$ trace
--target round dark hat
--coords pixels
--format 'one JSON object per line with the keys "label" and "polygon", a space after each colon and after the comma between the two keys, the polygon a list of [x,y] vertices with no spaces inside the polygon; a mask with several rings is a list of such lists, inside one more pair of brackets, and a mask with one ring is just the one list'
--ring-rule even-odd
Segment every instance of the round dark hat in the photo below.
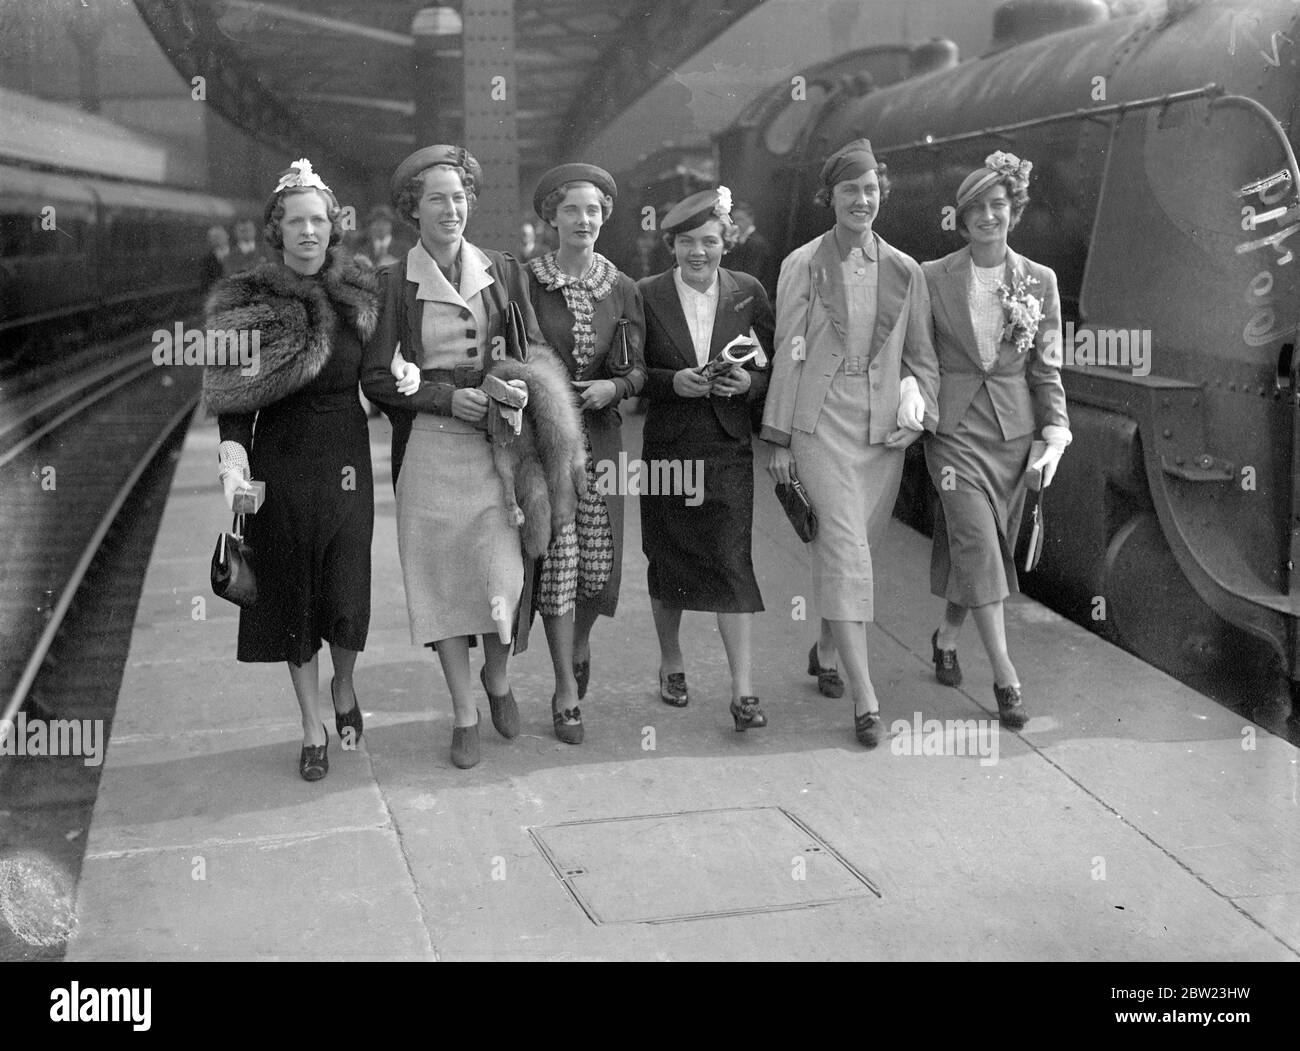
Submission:
{"label": "round dark hat", "polygon": [[539,217],[545,218],[542,213],[542,204],[546,197],[563,184],[570,182],[588,182],[613,199],[617,198],[617,185],[612,175],[603,168],[585,163],[568,163],[556,166],[543,174],[538,183],[533,196],[534,210]]}
{"label": "round dark hat", "polygon": [[475,194],[482,194],[484,187],[482,169],[478,162],[463,146],[441,144],[424,147],[410,154],[397,167],[389,184],[394,202],[402,189],[411,178],[430,167],[439,164],[448,164],[462,167],[473,180]]}
{"label": "round dark hat", "polygon": [[858,178],[867,172],[879,168],[869,141],[866,137],[849,142],[826,159],[820,173],[820,179],[825,188],[832,189],[840,182]]}

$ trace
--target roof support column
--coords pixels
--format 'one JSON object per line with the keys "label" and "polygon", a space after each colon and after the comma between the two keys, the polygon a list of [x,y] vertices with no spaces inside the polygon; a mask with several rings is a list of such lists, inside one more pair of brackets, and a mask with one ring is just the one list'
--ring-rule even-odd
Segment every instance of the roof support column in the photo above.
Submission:
{"label": "roof support column", "polygon": [[465,145],[483,166],[486,191],[479,199],[468,230],[471,240],[481,246],[514,253],[518,252],[519,166],[516,127],[518,81],[515,64],[515,23],[514,0],[463,0],[463,25]]}

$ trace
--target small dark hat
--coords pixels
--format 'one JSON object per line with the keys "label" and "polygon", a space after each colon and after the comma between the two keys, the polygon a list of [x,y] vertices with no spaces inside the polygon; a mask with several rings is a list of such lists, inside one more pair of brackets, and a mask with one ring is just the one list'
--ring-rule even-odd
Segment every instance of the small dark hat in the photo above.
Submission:
{"label": "small dark hat", "polygon": [[827,158],[820,171],[820,179],[825,188],[832,189],[840,182],[859,178],[867,172],[879,168],[868,139],[861,138],[848,143]]}
{"label": "small dark hat", "polygon": [[563,184],[570,182],[587,182],[592,184],[603,193],[613,199],[617,198],[617,185],[612,175],[603,168],[585,163],[569,163],[557,166],[549,170],[540,178],[533,196],[534,210],[539,217],[545,218],[542,213],[542,204],[546,197]]}
{"label": "small dark hat", "polygon": [[422,148],[412,153],[399,164],[392,177],[390,187],[394,201],[411,178],[430,167],[439,164],[455,165],[464,169],[473,181],[475,194],[482,194],[484,187],[482,169],[478,162],[464,147],[441,144]]}
{"label": "small dark hat", "polygon": [[[691,230],[712,219],[720,219],[719,210],[726,214],[728,223],[731,203],[730,193],[724,186],[714,189],[703,190],[689,196],[674,206],[663,218],[660,225],[662,232],[670,235]],[[718,207],[721,201],[722,207]]]}

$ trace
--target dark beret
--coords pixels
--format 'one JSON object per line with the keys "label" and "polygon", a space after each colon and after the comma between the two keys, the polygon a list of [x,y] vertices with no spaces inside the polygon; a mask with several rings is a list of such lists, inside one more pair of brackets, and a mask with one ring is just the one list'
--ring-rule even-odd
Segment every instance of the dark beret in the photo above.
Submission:
{"label": "dark beret", "polygon": [[554,190],[568,182],[587,182],[592,184],[603,193],[613,199],[617,199],[617,185],[610,173],[597,166],[581,163],[570,163],[557,166],[549,170],[540,178],[533,196],[534,210],[539,217],[545,218],[542,213],[542,203]]}
{"label": "dark beret", "polygon": [[440,144],[422,148],[412,153],[399,164],[392,177],[390,187],[394,201],[411,178],[430,167],[439,164],[455,165],[464,169],[474,182],[474,193],[481,194],[484,188],[482,168],[477,161],[464,147]]}
{"label": "dark beret", "polygon": [[721,197],[717,189],[707,189],[691,195],[679,202],[664,216],[660,226],[662,232],[672,235],[694,229],[710,220],[720,218],[714,210]]}
{"label": "dark beret", "polygon": [[868,139],[860,138],[847,144],[828,157],[821,169],[820,179],[825,188],[832,189],[840,182],[858,178],[867,172],[879,168]]}

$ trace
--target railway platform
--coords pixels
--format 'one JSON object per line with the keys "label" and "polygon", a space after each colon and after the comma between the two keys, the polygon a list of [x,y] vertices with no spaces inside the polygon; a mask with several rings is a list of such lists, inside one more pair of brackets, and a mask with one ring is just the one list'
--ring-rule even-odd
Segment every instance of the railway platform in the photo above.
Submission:
{"label": "railway platform", "polygon": [[[435,656],[410,644],[396,541],[386,421],[371,424],[376,492],[372,634],[355,676],[367,728],[358,750],[344,752],[330,725],[330,775],[314,785],[298,777],[299,721],[286,669],[235,662],[236,610],[209,593],[206,564],[225,519],[215,475],[216,426],[197,418],[187,437],[143,592],[82,870],[69,961],[260,960],[1295,960],[1300,958],[1300,751],[1028,599],[1009,603],[1008,628],[1032,719],[1020,735],[998,730],[989,669],[970,626],[963,638],[964,686],[950,690],[934,681],[928,644],[940,603],[928,594],[928,540],[894,520],[877,563],[877,623],[870,629],[872,671],[891,736],[872,752],[854,742],[850,701],[823,699],[805,668],[815,631],[807,559],[757,466],[754,559],[767,610],[756,617],[754,680],[771,725],[739,735],[731,728],[725,660],[712,614],[686,614],[683,633],[692,703],[680,711],[657,700],[657,660],[636,511],[629,509],[620,615],[596,625],[584,745],[562,745],[550,729],[550,664],[539,623],[528,651],[510,665],[524,728],[513,743],[497,737],[483,711],[483,762],[467,772],[450,765],[451,709]],[[630,419],[628,450],[640,449],[639,418]]]}

